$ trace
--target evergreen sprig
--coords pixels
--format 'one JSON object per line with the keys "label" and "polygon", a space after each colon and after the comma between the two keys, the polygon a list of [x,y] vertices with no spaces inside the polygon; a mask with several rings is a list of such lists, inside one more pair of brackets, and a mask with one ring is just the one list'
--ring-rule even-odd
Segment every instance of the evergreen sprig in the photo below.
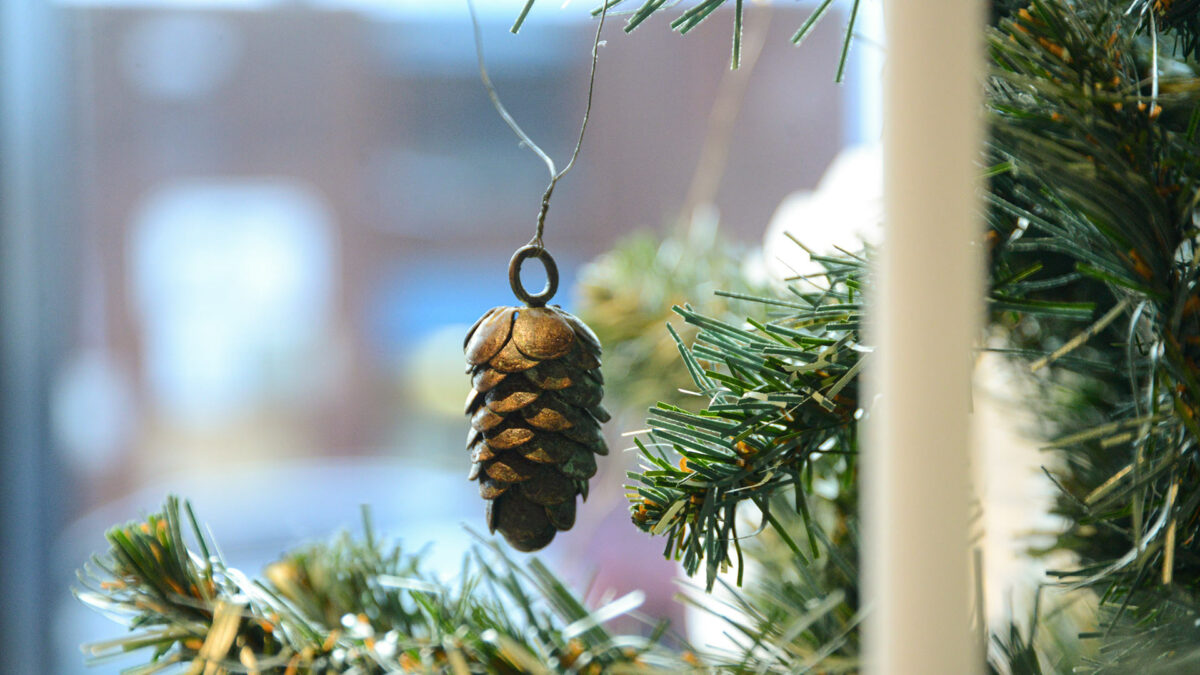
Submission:
{"label": "evergreen sprig", "polygon": [[[108,661],[134,651],[151,650],[146,663],[123,671],[131,675],[166,672],[301,675],[406,673],[687,672],[701,668],[699,658],[687,648],[677,652],[661,645],[665,624],[656,626],[648,637],[610,633],[602,624],[635,608],[638,599],[630,595],[592,612],[535,558],[523,567],[515,563],[497,546],[473,548],[455,582],[447,583],[421,570],[419,557],[376,541],[368,526],[365,540],[346,535],[290,553],[266,569],[265,579],[253,579],[226,565],[199,527],[189,506],[169,497],[161,513],[108,531],[109,555],[95,558],[80,574],[80,600],[131,627],[132,635],[84,646],[92,662]],[[185,545],[185,533],[190,531],[194,549]]]}
{"label": "evergreen sprig", "polygon": [[[734,600],[722,615],[738,648],[710,659],[733,672],[854,672],[860,667],[858,626],[864,616],[859,604],[857,482],[858,377],[869,350],[859,342],[865,258],[847,254],[811,257],[825,267],[822,275],[799,279],[773,298],[721,291],[718,296],[738,298],[765,308],[766,321],[749,318],[740,326],[694,311],[689,305],[674,309],[697,334],[690,346],[668,327],[705,408],[695,413],[664,402],[649,410],[647,441],[636,438],[643,470],[628,473],[632,519],[641,529],[666,538],[665,556],[679,559],[690,575],[705,567],[705,591],[720,583]],[[734,585],[716,575],[733,563],[738,567]],[[743,585],[748,566],[751,578]]]}
{"label": "evergreen sprig", "polygon": [[[650,409],[648,443],[635,438],[642,461],[642,471],[628,473],[632,520],[645,531],[666,537],[665,557],[679,559],[690,575],[706,562],[706,588],[712,589],[718,571],[732,562],[730,548],[737,555],[740,584],[742,555],[738,525],[738,506],[744,502],[754,503],[761,515],[761,529],[771,526],[800,560],[809,563],[850,533],[843,527],[828,535],[813,519],[812,500],[823,499],[835,505],[840,519],[853,517],[856,498],[858,376],[865,350],[857,337],[862,316],[861,287],[865,264],[860,258],[813,257],[827,267],[821,286],[809,279],[810,291],[793,285],[785,298],[742,297],[772,306],[778,314],[766,323],[751,319],[741,327],[693,312],[687,305],[674,310],[700,331],[690,348],[668,327],[706,408],[696,413],[662,403]],[[802,517],[808,540],[806,548],[795,542],[776,516],[774,495],[787,491],[794,509]],[[820,480],[828,497],[818,498],[814,484]]]}

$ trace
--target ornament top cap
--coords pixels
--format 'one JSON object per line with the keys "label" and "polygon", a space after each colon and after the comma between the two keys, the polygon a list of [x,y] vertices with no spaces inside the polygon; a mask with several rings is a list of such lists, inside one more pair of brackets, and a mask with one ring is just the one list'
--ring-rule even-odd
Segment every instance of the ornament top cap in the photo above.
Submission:
{"label": "ornament top cap", "polygon": [[[509,277],[510,285],[515,296],[529,307],[543,307],[553,298],[557,290],[559,279],[556,263],[548,251],[540,245],[530,244],[517,250],[513,255],[509,264]],[[537,258],[542,264],[545,270],[547,279],[545,287],[538,294],[530,294],[524,287],[520,277],[521,268],[525,260],[532,257]]]}

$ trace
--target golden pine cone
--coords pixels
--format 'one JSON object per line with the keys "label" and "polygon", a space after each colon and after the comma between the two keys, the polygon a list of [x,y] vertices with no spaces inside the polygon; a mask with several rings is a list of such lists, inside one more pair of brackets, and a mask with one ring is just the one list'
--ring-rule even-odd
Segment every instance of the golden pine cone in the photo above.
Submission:
{"label": "golden pine cone", "polygon": [[472,462],[469,479],[479,481],[479,493],[487,502],[487,521],[490,532],[500,531],[514,548],[529,552],[545,547],[558,531],[571,529],[575,521],[576,495],[587,496],[588,480],[596,473],[595,455],[607,455],[608,450],[599,426],[611,417],[602,406],[603,380],[599,369],[601,346],[592,331],[579,319],[555,306],[539,307],[496,307],[484,314],[469,331],[463,344],[473,387],[466,401],[466,414],[472,418],[467,444]]}

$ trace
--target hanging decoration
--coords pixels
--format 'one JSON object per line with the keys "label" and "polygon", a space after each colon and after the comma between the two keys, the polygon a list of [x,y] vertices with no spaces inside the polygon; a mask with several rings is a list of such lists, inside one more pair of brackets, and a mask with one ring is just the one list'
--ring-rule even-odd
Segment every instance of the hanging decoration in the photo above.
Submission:
{"label": "hanging decoration", "polygon": [[[609,453],[599,426],[611,418],[601,404],[604,381],[600,371],[601,345],[593,332],[580,320],[556,305],[548,305],[558,288],[558,269],[542,240],[546,215],[555,185],[573,166],[579,153],[590,112],[600,38],[606,12],[602,10],[593,48],[587,102],[578,142],[568,164],[558,172],[552,159],[522,131],[502,104],[485,68],[480,31],[473,4],[469,1],[481,78],[494,107],[520,140],[545,162],[552,178],[541,200],[534,237],[511,257],[508,273],[513,294],[525,305],[495,307],[483,315],[468,332],[463,345],[473,385],[466,402],[466,413],[470,418],[467,447],[472,462],[468,478],[479,482],[479,495],[486,500],[486,519],[490,532],[499,531],[515,549],[527,552],[545,548],[559,531],[569,530],[576,520],[577,496],[588,497],[588,481],[597,471],[595,456]],[[521,282],[522,265],[534,257],[544,266],[548,282],[540,293],[530,295]]]}

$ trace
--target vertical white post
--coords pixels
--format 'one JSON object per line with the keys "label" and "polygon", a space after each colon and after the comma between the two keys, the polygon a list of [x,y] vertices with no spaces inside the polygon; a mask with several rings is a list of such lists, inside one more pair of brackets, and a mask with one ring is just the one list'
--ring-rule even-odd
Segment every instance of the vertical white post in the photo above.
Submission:
{"label": "vertical white post", "polygon": [[871,315],[877,352],[868,378],[881,408],[871,415],[863,464],[865,539],[863,547],[866,599],[871,611],[865,630],[867,672],[876,675],[968,675],[981,670],[975,640],[969,628],[968,547],[968,468],[971,349],[981,311],[981,269],[971,242],[977,247],[982,229],[977,195],[982,128],[981,93],[983,3],[973,0],[889,0],[885,6],[886,51],[884,90],[885,237]]}

